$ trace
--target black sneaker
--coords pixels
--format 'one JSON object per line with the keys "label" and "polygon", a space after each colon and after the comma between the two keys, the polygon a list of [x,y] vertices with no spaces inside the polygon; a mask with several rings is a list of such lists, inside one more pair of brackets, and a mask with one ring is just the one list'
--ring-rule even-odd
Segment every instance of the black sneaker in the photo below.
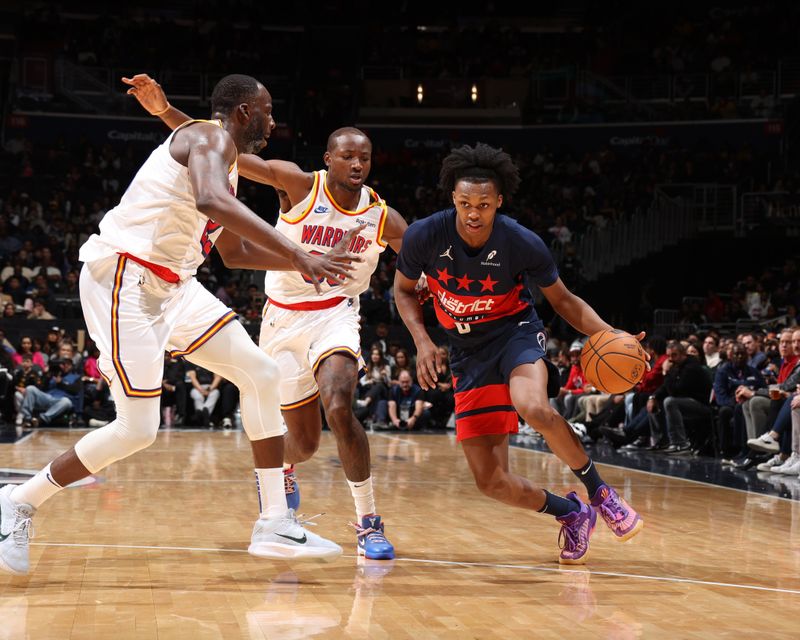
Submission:
{"label": "black sneaker", "polygon": [[671,445],[663,452],[669,455],[678,455],[687,453],[691,452],[691,445],[688,443],[684,444],[678,445]]}

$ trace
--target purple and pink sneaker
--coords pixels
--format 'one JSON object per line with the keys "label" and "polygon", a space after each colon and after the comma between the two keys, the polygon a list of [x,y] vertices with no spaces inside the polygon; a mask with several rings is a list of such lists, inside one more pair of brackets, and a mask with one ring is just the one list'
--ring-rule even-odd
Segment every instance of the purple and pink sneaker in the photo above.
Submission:
{"label": "purple and pink sneaker", "polygon": [[597,517],[596,513],[587,504],[583,503],[575,492],[571,492],[565,497],[581,504],[580,510],[555,519],[562,525],[559,535],[559,546],[561,550],[559,558],[559,564],[582,564],[586,562],[589,548],[589,540],[594,530]]}
{"label": "purple and pink sneaker", "polygon": [[637,512],[631,508],[625,500],[617,494],[616,490],[603,483],[591,499],[591,506],[602,518],[614,534],[618,541],[623,542],[635,536],[644,526],[644,522]]}

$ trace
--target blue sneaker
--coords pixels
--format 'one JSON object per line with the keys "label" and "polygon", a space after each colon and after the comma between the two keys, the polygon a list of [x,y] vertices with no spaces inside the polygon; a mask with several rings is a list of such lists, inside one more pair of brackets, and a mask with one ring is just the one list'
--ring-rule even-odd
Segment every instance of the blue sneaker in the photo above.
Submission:
{"label": "blue sneaker", "polygon": [[353,524],[357,532],[358,554],[364,556],[369,559],[394,559],[395,554],[393,545],[387,540],[384,534],[384,526],[379,515],[363,515],[360,526],[357,522]]}
{"label": "blue sneaker", "polygon": [[300,503],[300,498],[299,487],[296,480],[295,473],[295,468],[293,464],[290,468],[284,470],[284,482],[287,507],[296,511],[298,511]]}

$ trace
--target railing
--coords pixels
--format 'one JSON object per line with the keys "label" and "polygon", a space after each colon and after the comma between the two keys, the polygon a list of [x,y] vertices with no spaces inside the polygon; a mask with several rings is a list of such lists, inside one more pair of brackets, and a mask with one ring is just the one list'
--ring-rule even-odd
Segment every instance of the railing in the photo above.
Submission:
{"label": "railing", "polygon": [[[224,74],[220,73],[207,74],[198,72],[185,72],[174,70],[164,70],[160,72],[151,69],[135,68],[110,68],[79,65],[65,60],[57,60],[55,64],[56,87],[68,97],[85,108],[96,109],[100,104],[122,96],[127,88],[120,80],[123,76],[130,77],[137,73],[146,73],[157,78],[164,88],[170,100],[208,104],[215,85]],[[273,98],[273,105],[286,104],[291,91],[289,78],[282,76],[265,75],[258,77],[269,89]]]}
{"label": "railing", "polygon": [[577,241],[577,252],[582,265],[584,277],[589,281],[593,281],[604,274],[610,273],[619,267],[629,265],[635,260],[643,258],[693,235],[696,231],[696,224],[689,208],[678,198],[672,198],[657,190],[652,203],[646,212],[639,212],[626,219],[617,221],[604,228],[595,228],[582,235]]}
{"label": "railing", "polygon": [[736,224],[737,235],[743,236],[759,227],[767,226],[778,227],[787,235],[800,235],[800,198],[785,191],[777,191],[775,192],[748,192],[741,195]]}
{"label": "railing", "polygon": [[697,222],[698,231],[733,231],[736,225],[737,189],[736,185],[722,185],[714,183],[676,183],[657,185],[657,188],[671,198],[680,198],[685,203],[692,216]]}

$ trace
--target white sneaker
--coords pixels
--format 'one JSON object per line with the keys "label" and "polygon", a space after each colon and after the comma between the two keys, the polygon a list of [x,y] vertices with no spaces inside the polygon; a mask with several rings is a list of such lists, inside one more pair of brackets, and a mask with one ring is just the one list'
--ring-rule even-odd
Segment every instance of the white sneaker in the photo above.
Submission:
{"label": "white sneaker", "polygon": [[769,472],[774,470],[774,468],[783,465],[785,461],[782,457],[780,453],[778,453],[771,458],[765,462],[761,463],[756,467],[757,471],[764,471]]}
{"label": "white sneaker", "polygon": [[786,475],[798,475],[800,472],[800,455],[793,452],[787,460],[781,465],[772,469],[772,473],[778,473]]}
{"label": "white sneaker", "polygon": [[518,432],[520,435],[531,436],[535,436],[535,430],[531,426],[526,423],[519,425]]}
{"label": "white sneaker", "polygon": [[259,518],[255,524],[248,552],[255,556],[274,559],[315,559],[332,560],[342,555],[342,548],[335,543],[313,533],[302,527],[296,517],[293,509],[288,509],[284,517],[271,519]]}
{"label": "white sneaker", "polygon": [[748,447],[756,451],[760,451],[768,453],[777,453],[780,448],[779,442],[772,437],[769,432],[766,432],[758,437],[749,439],[747,442]]}
{"label": "white sneaker", "polygon": [[29,570],[29,539],[32,535],[32,524],[31,519],[36,510],[28,504],[17,504],[11,500],[10,495],[16,485],[6,485],[0,491],[0,569],[16,575],[26,575]]}

